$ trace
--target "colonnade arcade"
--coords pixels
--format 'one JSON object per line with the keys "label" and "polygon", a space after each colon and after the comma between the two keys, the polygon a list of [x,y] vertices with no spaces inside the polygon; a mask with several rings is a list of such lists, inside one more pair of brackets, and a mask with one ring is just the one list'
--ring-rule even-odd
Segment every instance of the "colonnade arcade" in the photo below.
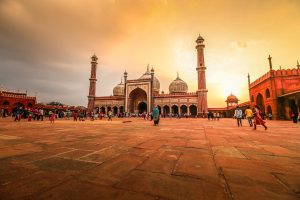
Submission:
{"label": "colonnade arcade", "polygon": [[116,115],[124,112],[124,107],[122,106],[98,106],[100,107],[95,107],[95,113],[97,114],[101,113],[106,114],[110,111],[112,111],[113,114]]}
{"label": "colonnade arcade", "polygon": [[[189,115],[196,116],[197,114],[197,106],[193,104],[191,105],[180,105],[174,104],[172,105],[158,105],[158,107],[160,114],[167,115],[171,113],[177,115],[175,114],[182,115],[186,114]],[[99,106],[95,108],[95,113],[100,113],[107,114],[110,110],[115,115],[122,113],[124,113],[124,106],[116,106],[111,105],[107,106]],[[147,106],[146,103],[141,102],[139,106],[140,113],[142,113],[144,110],[146,113],[147,109],[146,111]]]}
{"label": "colonnade arcade", "polygon": [[191,105],[184,105],[186,104],[181,105],[175,104],[171,104],[173,105],[158,105],[158,107],[160,114],[165,115],[167,115],[171,113],[174,114],[183,115],[185,114],[195,116],[197,115],[197,106],[193,104]]}

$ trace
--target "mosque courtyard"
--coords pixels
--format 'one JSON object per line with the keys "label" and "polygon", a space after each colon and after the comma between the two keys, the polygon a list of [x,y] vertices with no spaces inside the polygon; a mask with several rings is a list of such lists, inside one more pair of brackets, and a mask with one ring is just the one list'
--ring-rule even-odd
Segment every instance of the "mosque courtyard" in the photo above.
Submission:
{"label": "mosque courtyard", "polygon": [[52,125],[49,121],[37,122],[14,122],[10,119],[0,119],[0,199],[123,199],[134,200],[153,199],[168,200],[235,199],[243,200],[252,199],[272,199],[289,200],[300,198],[300,124],[294,124],[289,121],[266,121],[269,127],[266,132],[261,126],[254,132],[243,119],[243,127],[237,127],[234,119],[222,119],[218,121],[209,121],[205,119],[161,119],[159,126],[153,126],[152,122],[134,118],[126,119],[115,119],[111,122],[104,120],[77,122],[62,120],[58,120]]}

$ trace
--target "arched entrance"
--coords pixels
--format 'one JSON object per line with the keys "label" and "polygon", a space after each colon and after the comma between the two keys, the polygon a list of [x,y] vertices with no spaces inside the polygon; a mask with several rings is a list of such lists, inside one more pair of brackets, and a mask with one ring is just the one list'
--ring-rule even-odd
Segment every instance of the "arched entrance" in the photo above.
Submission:
{"label": "arched entrance", "polygon": [[298,99],[298,105],[297,103],[298,107],[298,111],[300,112],[300,99]]}
{"label": "arched entrance", "polygon": [[140,114],[146,112],[147,112],[147,104],[144,102],[140,102],[138,105],[138,113]]}
{"label": "arched entrance", "polygon": [[100,111],[102,114],[106,114],[106,110],[105,107],[101,107],[100,110]]}
{"label": "arched entrance", "polygon": [[296,103],[294,99],[293,98],[290,102],[290,104],[291,112],[293,112],[297,117],[298,115],[298,109]]}
{"label": "arched entrance", "polygon": [[267,108],[267,114],[271,114],[270,113],[272,114],[272,109],[270,105],[268,105]]}
{"label": "arched entrance", "polygon": [[187,106],[186,105],[182,105],[180,108],[181,112],[182,115],[183,113],[183,115],[187,113]]}
{"label": "arched entrance", "polygon": [[118,114],[118,107],[114,106],[116,107],[113,107],[113,114],[116,115]]}
{"label": "arched entrance", "polygon": [[24,105],[22,103],[18,102],[19,103],[14,104],[14,108],[19,108],[20,107],[24,108]]}
{"label": "arched entrance", "polygon": [[9,104],[9,102],[8,101],[4,101],[3,104],[3,106],[8,106]]}
{"label": "arched entrance", "polygon": [[159,114],[161,114],[161,106],[157,106],[159,111]]}
{"label": "arched entrance", "polygon": [[129,95],[128,104],[129,112],[132,113],[140,113],[144,111],[148,112],[147,111],[147,96],[146,92],[143,89],[139,88],[135,88]]}
{"label": "arched entrance", "polygon": [[256,104],[260,107],[262,112],[264,113],[265,111],[263,97],[261,93],[259,93],[256,98]]}
{"label": "arched entrance", "polygon": [[191,105],[190,108],[190,113],[192,116],[196,116],[197,114],[197,107],[195,105]]}
{"label": "arched entrance", "polygon": [[178,106],[177,105],[173,105],[171,108],[172,110],[172,114],[178,114]]}
{"label": "arched entrance", "polygon": [[124,107],[122,106],[119,107],[120,113],[123,113],[124,111]]}
{"label": "arched entrance", "polygon": [[163,108],[163,112],[166,116],[167,115],[170,113],[170,109],[169,106],[165,105]]}

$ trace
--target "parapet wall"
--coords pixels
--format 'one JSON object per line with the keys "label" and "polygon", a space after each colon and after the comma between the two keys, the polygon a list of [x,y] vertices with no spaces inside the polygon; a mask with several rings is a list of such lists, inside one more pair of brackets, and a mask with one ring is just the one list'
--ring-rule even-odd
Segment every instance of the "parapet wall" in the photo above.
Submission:
{"label": "parapet wall", "polygon": [[250,88],[254,87],[254,86],[259,84],[264,81],[270,78],[271,77],[275,77],[273,78],[284,76],[298,76],[296,75],[300,76],[300,69],[299,69],[293,68],[295,69],[289,69],[273,70],[268,72],[250,84]]}
{"label": "parapet wall", "polygon": [[0,91],[0,96],[4,97],[15,98],[30,99],[34,100],[37,98],[35,97],[29,96],[28,97],[26,93],[20,93],[5,91]]}

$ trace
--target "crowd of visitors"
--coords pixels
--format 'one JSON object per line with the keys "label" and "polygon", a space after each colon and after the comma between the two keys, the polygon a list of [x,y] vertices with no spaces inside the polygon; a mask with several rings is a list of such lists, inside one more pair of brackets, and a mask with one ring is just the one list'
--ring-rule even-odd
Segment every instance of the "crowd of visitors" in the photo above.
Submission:
{"label": "crowd of visitors", "polygon": [[[12,116],[16,122],[23,120],[32,121],[32,120],[37,121],[44,121],[45,118],[49,119],[49,121],[53,124],[56,119],[60,118],[64,118],[68,120],[73,117],[74,121],[78,121],[76,120],[79,119],[79,121],[83,121],[87,117],[86,112],[81,110],[75,111],[68,110],[64,111],[60,110],[50,110],[50,111],[42,109],[34,108],[28,108],[18,107],[13,110],[12,115]],[[4,117],[8,116],[2,115],[0,116]]]}
{"label": "crowd of visitors", "polygon": [[[153,120],[155,125],[159,124],[159,119],[168,117],[171,118],[182,118],[180,117],[189,118],[191,117],[196,118],[198,117],[186,114],[176,114],[172,113],[164,114],[160,114],[159,110],[156,105],[151,113],[144,112],[140,114],[124,113],[114,114],[110,109],[106,114],[101,112],[97,113],[92,112],[90,113],[86,113],[85,110],[78,110],[74,111],[68,110],[65,111],[61,110],[54,110],[50,111],[36,108],[28,108],[18,107],[13,110],[12,116],[16,122],[20,121],[24,119],[28,121],[42,121],[47,117],[51,123],[54,123],[57,118],[63,118],[68,120],[72,118],[74,122],[75,121],[85,121],[89,117],[92,122],[97,119],[101,120],[106,117],[108,121],[112,121],[114,117],[140,117],[146,120]],[[237,121],[237,126],[243,126],[242,119],[247,119],[249,126],[256,130],[257,125],[261,125],[267,130],[265,119],[268,118],[270,121],[273,118],[272,113],[264,114],[261,110],[261,108],[257,105],[251,109],[249,105],[244,112],[238,105],[236,108],[233,116]],[[223,117],[220,112],[208,112],[207,115],[208,120],[218,120]],[[294,123],[300,122],[300,113],[296,113],[292,112],[291,117]],[[0,117],[7,117],[6,113],[2,109]]]}

